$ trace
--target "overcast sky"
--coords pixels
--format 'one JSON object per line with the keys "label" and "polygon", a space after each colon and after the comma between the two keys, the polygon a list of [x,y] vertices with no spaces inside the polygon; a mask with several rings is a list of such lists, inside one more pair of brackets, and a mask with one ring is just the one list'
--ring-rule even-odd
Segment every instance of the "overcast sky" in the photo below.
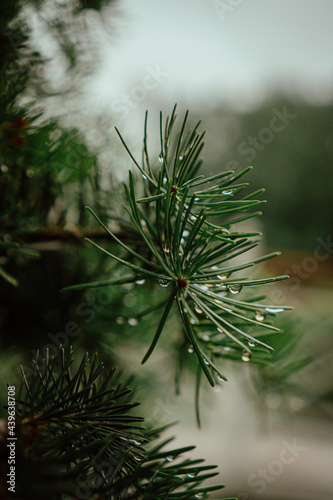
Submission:
{"label": "overcast sky", "polygon": [[[117,7],[116,34],[104,49],[104,64],[98,74],[96,81],[99,99],[105,105],[111,104],[121,115],[121,107],[141,107],[141,101],[147,106],[156,102],[182,101],[187,105],[215,106],[218,101],[227,102],[240,108],[254,105],[273,90],[278,90],[301,94],[304,98],[322,104],[332,95],[333,69],[333,0],[207,0],[122,0]],[[156,68],[159,75],[154,81],[149,75]],[[124,95],[131,95],[131,102],[126,104]]]}

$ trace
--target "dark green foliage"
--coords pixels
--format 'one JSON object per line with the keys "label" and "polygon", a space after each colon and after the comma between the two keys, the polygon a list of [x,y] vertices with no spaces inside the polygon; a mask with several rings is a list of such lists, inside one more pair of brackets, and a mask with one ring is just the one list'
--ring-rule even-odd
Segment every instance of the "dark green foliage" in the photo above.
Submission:
{"label": "dark green foliage", "polygon": [[77,499],[84,498],[106,500],[135,499],[154,500],[207,498],[208,492],[220,489],[222,485],[202,486],[203,481],[215,476],[217,472],[210,472],[216,467],[201,465],[204,460],[192,460],[182,456],[195,447],[171,449],[167,446],[171,440],[157,441],[165,428],[155,429],[145,429],[142,425],[143,419],[133,414],[133,408],[139,403],[133,403],[130,388],[122,384],[114,369],[106,374],[103,365],[97,361],[97,355],[90,362],[86,354],[78,367],[73,367],[72,349],[61,349],[56,357],[35,355],[33,374],[27,377],[22,368],[22,387],[17,399],[16,418],[17,447],[17,499]]}

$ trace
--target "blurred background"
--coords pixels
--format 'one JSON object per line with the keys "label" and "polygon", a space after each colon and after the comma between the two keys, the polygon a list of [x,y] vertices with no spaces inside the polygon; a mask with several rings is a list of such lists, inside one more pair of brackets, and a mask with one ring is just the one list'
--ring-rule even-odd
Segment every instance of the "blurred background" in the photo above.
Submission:
{"label": "blurred background", "polygon": [[[280,359],[274,369],[259,373],[255,367],[225,361],[229,381],[214,392],[205,386],[202,392],[202,430],[197,429],[193,415],[193,379],[185,377],[181,398],[175,396],[172,375],[157,374],[161,363],[170,363],[161,349],[147,367],[142,368],[135,348],[128,348],[130,327],[124,328],[118,354],[126,350],[126,361],[147,385],[142,391],[153,422],[181,421],[174,429],[179,444],[197,444],[197,454],[219,465],[225,485],[224,496],[236,496],[241,500],[329,500],[333,498],[332,468],[333,464],[333,339],[332,335],[333,229],[333,33],[332,28],[333,4],[328,0],[171,0],[167,2],[120,0],[99,5],[98,11],[93,1],[73,17],[71,8],[77,2],[27,2],[20,15],[29,32],[27,52],[38,55],[35,72],[29,75],[25,88],[17,93],[17,103],[44,127],[47,120],[55,122],[51,130],[55,144],[60,130],[69,135],[74,130],[85,148],[72,161],[68,150],[56,163],[71,168],[73,185],[84,186],[86,170],[93,164],[98,166],[98,192],[89,184],[75,206],[67,202],[73,192],[71,187],[51,191],[52,204],[40,201],[47,227],[62,227],[70,239],[80,239],[79,228],[90,227],[82,208],[88,198],[97,207],[107,203],[115,210],[123,202],[117,191],[132,165],[114,130],[116,124],[138,160],[141,154],[145,109],[149,115],[149,143],[152,157],[159,154],[159,111],[170,114],[176,101],[180,118],[189,108],[191,123],[202,119],[202,128],[207,129],[203,173],[210,175],[223,170],[239,171],[252,164],[253,168],[247,179],[253,189],[266,187],[266,201],[262,217],[252,224],[264,234],[260,252],[282,250],[282,255],[267,264],[266,269],[272,274],[290,274],[289,281],[268,291],[269,298],[277,304],[289,304],[296,307],[281,326],[299,341],[295,353],[312,359],[304,365],[287,371]],[[27,269],[25,254],[11,265],[11,255],[1,257],[5,272],[14,273],[26,287],[33,281],[41,293],[83,280],[82,267],[86,277],[109,268],[107,264],[94,262],[91,249],[82,257],[75,245],[60,259],[66,270],[59,276],[57,257],[48,262],[49,255],[57,250],[53,234],[51,247],[45,246],[50,238],[37,239],[36,232],[30,238],[30,251],[42,251],[41,260],[48,277],[36,275],[36,261]],[[41,341],[32,322],[28,337],[14,344],[10,332],[21,327],[15,313],[12,288],[7,284],[2,291],[3,348],[11,349],[16,361]],[[57,332],[63,323],[63,310],[71,318],[80,298],[67,310],[66,300],[47,295],[48,300],[36,330]],[[85,346],[110,345],[106,324],[120,325],[118,314],[103,311],[103,317],[93,323],[86,335]],[[112,306],[118,301],[124,309],[144,304],[145,298],[124,287],[120,295],[112,292]],[[14,299],[27,309],[23,315],[26,329],[32,310],[23,297]],[[12,36],[10,40],[14,56],[22,41]],[[83,156],[92,159],[89,165],[73,164]],[[59,185],[70,179],[60,168]],[[4,164],[1,175],[8,175]],[[9,371],[5,362],[0,370]],[[154,374],[154,384],[148,382]]]}

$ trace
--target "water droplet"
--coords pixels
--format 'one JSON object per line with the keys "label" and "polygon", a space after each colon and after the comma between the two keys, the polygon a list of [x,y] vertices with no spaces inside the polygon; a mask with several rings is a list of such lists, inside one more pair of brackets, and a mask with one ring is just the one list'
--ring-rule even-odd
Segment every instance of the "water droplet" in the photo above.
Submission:
{"label": "water droplet", "polygon": [[190,478],[194,478],[196,476],[194,474],[190,473],[189,473],[186,475]]}
{"label": "water droplet", "polygon": [[275,307],[269,308],[271,307],[267,307],[265,308],[266,312],[267,312],[272,314],[277,313],[283,312],[284,310],[283,308]]}
{"label": "water droplet", "polygon": [[196,312],[199,314],[203,314],[201,313],[203,312],[196,304],[195,307],[194,306]]}
{"label": "water droplet", "polygon": [[228,287],[229,291],[233,294],[237,294],[242,290],[243,286],[243,285],[235,283],[236,284],[232,284],[228,285]]}
{"label": "water droplet", "polygon": [[143,285],[144,284],[146,280],[144,279],[139,279],[141,280],[137,280],[136,283],[138,285]]}
{"label": "water droplet", "polygon": [[[198,318],[194,317],[191,317],[190,320],[190,322],[192,325],[199,324],[199,322]],[[185,312],[185,309],[184,310]]]}
{"label": "water droplet", "polygon": [[129,318],[128,320],[128,324],[131,326],[137,326],[138,324],[138,320],[135,318]]}
{"label": "water droplet", "polygon": [[258,321],[263,321],[265,318],[265,314],[261,313],[263,312],[257,311],[255,313],[255,319]]}
{"label": "water droplet", "polygon": [[225,352],[231,352],[232,350],[232,348],[228,346],[225,346],[221,349]]}
{"label": "water droplet", "polygon": [[179,160],[182,161],[183,159],[183,155],[179,155]]}
{"label": "water droplet", "polygon": [[137,445],[141,445],[142,444],[141,441],[135,440],[128,440],[131,442]]}
{"label": "water droplet", "polygon": [[219,375],[218,374],[217,379],[220,381],[224,381],[223,377]]}
{"label": "water droplet", "polygon": [[197,201],[195,202],[199,201],[199,198],[198,197],[195,197],[194,201]]}
{"label": "water droplet", "polygon": [[210,362],[206,359],[204,359],[204,363],[208,366],[210,365]]}
{"label": "water droplet", "polygon": [[223,190],[222,193],[224,195],[231,195],[233,193],[233,189],[225,189],[227,190]]}
{"label": "water droplet", "polygon": [[217,265],[216,267],[215,265],[211,267],[211,271],[212,269],[214,271],[219,269]]}
{"label": "water droplet", "polygon": [[251,352],[250,352],[246,350],[245,349],[242,353],[241,359],[245,362],[249,362],[252,356]]}
{"label": "water droplet", "polygon": [[229,276],[226,274],[222,275],[217,275],[217,278],[221,280],[224,280],[228,278]]}
{"label": "water droplet", "polygon": [[8,166],[3,164],[1,167],[1,171],[4,173],[7,173],[9,170]]}
{"label": "water droplet", "polygon": [[158,160],[160,163],[164,163],[164,161],[163,154],[161,153],[158,158]]}
{"label": "water droplet", "polygon": [[167,183],[167,177],[165,177],[164,176],[163,181],[164,184]]}
{"label": "water droplet", "polygon": [[170,249],[168,243],[164,243],[163,248],[164,252],[166,253],[170,253]]}
{"label": "water droplet", "polygon": [[194,353],[194,349],[193,346],[189,346],[187,350],[189,354],[190,352],[190,354]]}
{"label": "water droplet", "polygon": [[190,218],[191,221],[196,221],[197,218],[195,217],[197,216],[191,215]]}
{"label": "water droplet", "polygon": [[202,339],[204,342],[208,342],[210,340],[210,336],[208,334],[204,334],[203,336],[202,334]]}
{"label": "water droplet", "polygon": [[201,493],[197,493],[195,496],[195,498],[199,499],[203,499],[203,494]]}
{"label": "water droplet", "polygon": [[256,345],[254,342],[248,341],[248,346],[251,347],[255,347]]}
{"label": "water droplet", "polygon": [[138,457],[140,456],[133,455],[133,459],[138,462],[141,462],[143,459],[143,457]]}
{"label": "water droplet", "polygon": [[159,280],[159,285],[162,287],[168,287],[170,283],[170,281],[166,280]]}
{"label": "water droplet", "polygon": [[34,170],[32,169],[27,169],[26,172],[27,177],[32,178],[35,174]]}
{"label": "water droplet", "polygon": [[142,174],[143,181],[144,180],[148,179],[146,178],[148,177],[144,174]]}
{"label": "water droplet", "polygon": [[223,328],[217,327],[217,331],[221,333],[224,333],[222,329]]}
{"label": "water droplet", "polygon": [[119,316],[116,320],[117,324],[124,324],[125,321],[123,317]]}
{"label": "water droplet", "polygon": [[183,233],[183,237],[185,238],[189,235],[189,231],[188,230],[184,230]]}
{"label": "water droplet", "polygon": [[168,462],[172,462],[173,461],[173,457],[171,456],[167,456],[165,460]]}
{"label": "water droplet", "polygon": [[208,289],[210,288],[206,285],[202,285],[200,286],[201,290],[206,291],[210,290]]}

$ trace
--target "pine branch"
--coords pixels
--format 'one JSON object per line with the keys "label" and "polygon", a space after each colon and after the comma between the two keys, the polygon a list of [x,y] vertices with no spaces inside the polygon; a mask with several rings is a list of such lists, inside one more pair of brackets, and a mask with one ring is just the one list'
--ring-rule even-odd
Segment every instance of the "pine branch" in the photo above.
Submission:
{"label": "pine branch", "polygon": [[183,457],[195,447],[165,449],[172,439],[159,441],[161,433],[169,426],[157,429],[146,429],[142,428],[143,419],[131,413],[136,404],[132,400],[131,390],[123,384],[114,369],[107,375],[96,354],[90,361],[87,353],[77,368],[73,368],[72,350],[62,348],[56,357],[50,357],[48,353],[43,358],[38,352],[34,360],[34,373],[28,380],[22,368],[23,383],[16,404],[17,464],[16,499],[79,499],[84,498],[105,500],[136,499],[148,500],[169,498],[174,500],[206,498],[209,492],[221,489],[222,485],[203,486],[204,481],[217,475],[214,466],[202,465],[203,460],[193,460]]}
{"label": "pine branch", "polygon": [[[137,278],[156,281],[164,287],[170,286],[169,300],[151,345],[142,362],[149,358],[163,330],[173,304],[177,306],[189,347],[195,354],[210,384],[214,385],[219,378],[225,379],[213,360],[224,355],[231,345],[240,360],[249,361],[254,351],[253,361],[263,361],[262,353],[272,348],[261,340],[260,330],[279,331],[270,322],[278,313],[292,308],[285,306],[276,306],[253,301],[249,298],[237,299],[241,291],[273,283],[289,277],[283,276],[262,279],[236,278],[235,273],[276,256],[278,251],[240,265],[232,263],[232,259],[247,252],[260,242],[260,233],[248,233],[236,231],[234,227],[238,222],[258,214],[257,212],[234,218],[229,216],[256,208],[263,201],[256,199],[262,190],[241,197],[240,193],[248,185],[237,181],[251,169],[250,166],[240,173],[222,172],[208,178],[197,174],[201,163],[199,158],[203,145],[203,133],[198,132],[199,123],[190,131],[186,131],[187,112],[182,123],[180,131],[174,141],[172,135],[176,119],[176,106],[163,129],[161,124],[161,153],[158,159],[159,169],[153,168],[147,149],[147,119],[146,115],[142,166],[136,161],[119,132],[121,140],[141,174],[143,187],[147,196],[138,199],[136,192],[141,191],[131,171],[125,191],[129,207],[126,209],[134,229],[146,247],[150,259],[121,242],[101,220],[95,212],[89,209],[96,220],[107,232],[109,236],[126,250],[127,254],[135,257],[136,262],[116,256],[94,242],[88,240],[97,248],[130,269]],[[201,334],[203,329],[207,332],[205,342]],[[215,217],[224,223],[220,225],[214,222]],[[95,285],[103,286],[102,282]]]}

